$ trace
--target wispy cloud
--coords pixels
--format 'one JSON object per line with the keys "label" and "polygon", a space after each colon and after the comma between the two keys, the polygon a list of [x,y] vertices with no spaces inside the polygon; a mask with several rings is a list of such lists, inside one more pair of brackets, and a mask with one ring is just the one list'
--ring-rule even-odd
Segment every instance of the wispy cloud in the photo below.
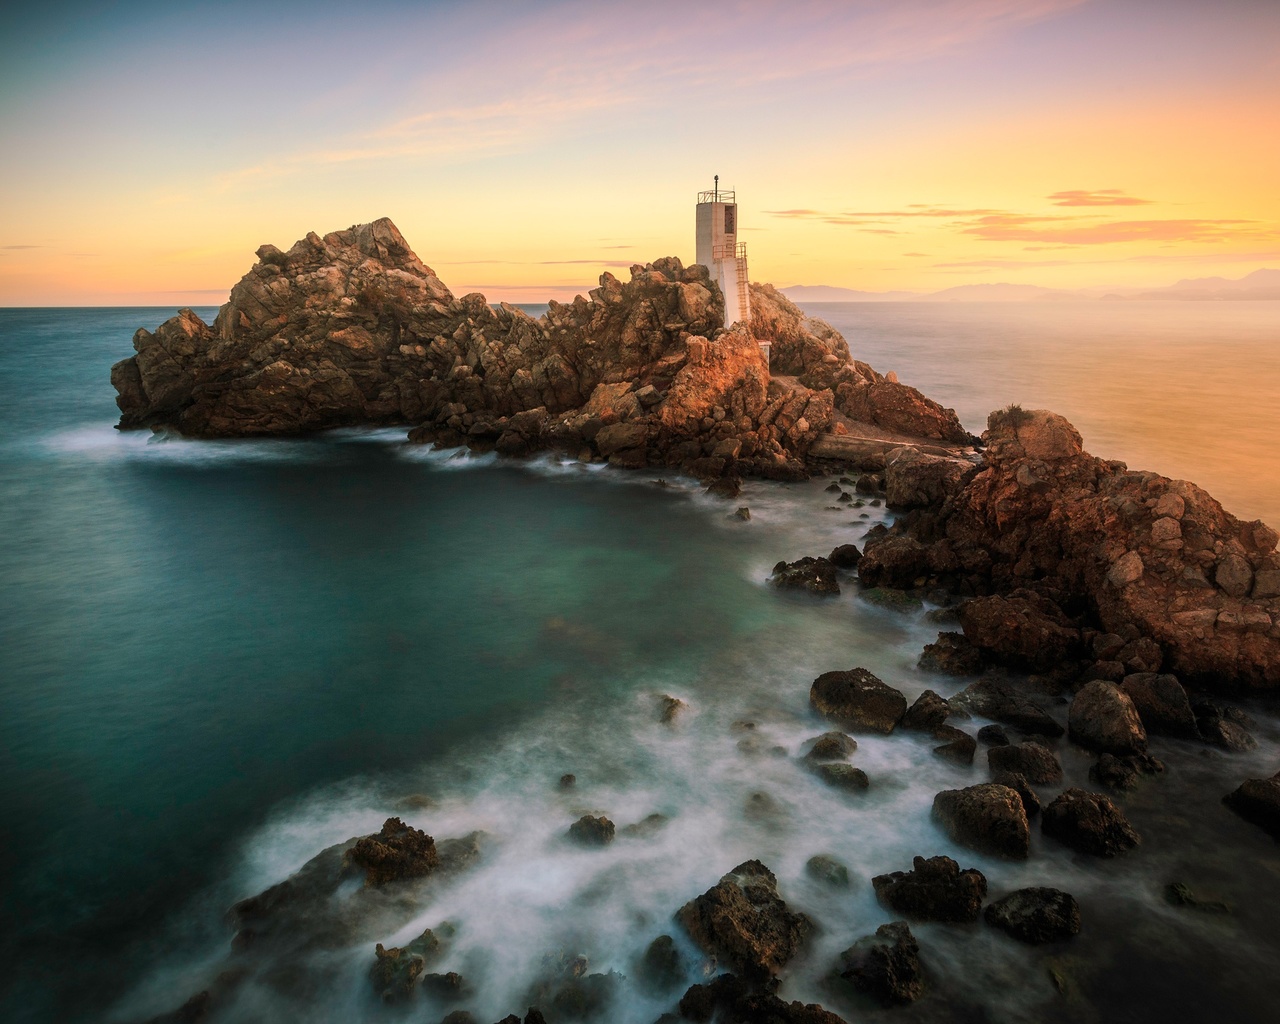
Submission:
{"label": "wispy cloud", "polygon": [[41,245],[21,244],[16,244],[14,245],[10,245],[0,246],[0,249],[11,251],[36,249],[46,247]]}
{"label": "wispy cloud", "polygon": [[1120,190],[1109,189],[1092,191],[1082,190],[1071,190],[1054,193],[1047,197],[1057,206],[1066,207],[1113,207],[1151,205],[1153,201],[1130,196]]}
{"label": "wispy cloud", "polygon": [[1078,246],[1137,242],[1198,243],[1237,241],[1242,239],[1275,237],[1275,231],[1267,229],[1257,221],[1237,219],[1188,219],[1113,221],[1097,223],[1081,223],[1073,218],[1041,217],[1004,213],[981,217],[960,230],[984,241],[1037,242]]}

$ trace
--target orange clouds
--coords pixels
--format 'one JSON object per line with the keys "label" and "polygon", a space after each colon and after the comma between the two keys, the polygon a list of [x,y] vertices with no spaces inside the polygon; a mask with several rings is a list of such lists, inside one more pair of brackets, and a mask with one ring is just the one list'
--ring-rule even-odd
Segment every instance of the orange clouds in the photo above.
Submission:
{"label": "orange clouds", "polygon": [[1048,197],[1055,205],[1065,207],[1105,207],[1150,205],[1153,201],[1125,195],[1124,191],[1113,189],[1092,191],[1082,190],[1071,190],[1054,193]]}
{"label": "orange clouds", "polygon": [[[1118,221],[1087,224],[1076,223],[1073,218],[1037,217],[1006,213],[983,217],[961,229],[962,233],[975,236],[984,241],[1057,243],[1071,246],[1139,242],[1185,242],[1208,243],[1275,237],[1275,232],[1264,229],[1255,221],[1235,219],[1185,219]],[[1063,226],[1063,221],[1071,221],[1070,226]]]}

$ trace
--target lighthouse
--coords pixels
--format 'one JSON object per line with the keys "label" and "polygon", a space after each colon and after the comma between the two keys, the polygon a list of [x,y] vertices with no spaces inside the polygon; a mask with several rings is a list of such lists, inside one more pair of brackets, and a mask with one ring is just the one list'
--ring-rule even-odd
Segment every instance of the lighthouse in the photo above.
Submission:
{"label": "lighthouse", "polygon": [[738,208],[734,192],[720,189],[719,175],[715,175],[715,189],[698,193],[696,209],[696,262],[707,267],[723,294],[725,303],[725,327],[750,318],[746,245],[736,240],[739,227]]}

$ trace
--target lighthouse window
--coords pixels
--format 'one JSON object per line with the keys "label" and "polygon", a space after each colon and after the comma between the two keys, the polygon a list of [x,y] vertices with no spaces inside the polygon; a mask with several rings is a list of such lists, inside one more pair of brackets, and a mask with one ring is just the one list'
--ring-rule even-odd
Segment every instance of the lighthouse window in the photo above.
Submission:
{"label": "lighthouse window", "polygon": [[724,209],[724,232],[728,235],[732,235],[736,233],[736,205],[726,205]]}

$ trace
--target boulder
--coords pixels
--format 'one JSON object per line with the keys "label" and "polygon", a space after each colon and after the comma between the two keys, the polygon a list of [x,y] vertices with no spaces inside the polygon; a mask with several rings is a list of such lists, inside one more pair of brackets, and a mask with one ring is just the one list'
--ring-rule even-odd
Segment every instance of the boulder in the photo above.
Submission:
{"label": "boulder", "polygon": [[857,749],[857,741],[842,732],[831,731],[814,738],[805,758],[816,761],[847,761]]}
{"label": "boulder", "polygon": [[346,855],[347,864],[364,871],[365,885],[375,887],[394,881],[425,876],[436,870],[439,860],[434,839],[422,831],[405,824],[398,818],[388,818],[379,833],[359,839]]}
{"label": "boulder", "polygon": [[1187,695],[1176,675],[1147,672],[1130,674],[1124,677],[1121,687],[1136,709],[1147,733],[1186,739],[1199,739],[1200,733]]}
{"label": "boulder", "polygon": [[835,566],[827,559],[807,556],[789,564],[782,560],[774,566],[769,582],[778,589],[801,590],[822,597],[837,596],[840,592]]}
{"label": "boulder", "polygon": [[949,701],[952,707],[976,716],[989,718],[1015,728],[1024,733],[1056,738],[1064,734],[1062,726],[1030,699],[1007,685],[996,680],[984,678],[973,683]]}
{"label": "boulder", "polygon": [[923,670],[953,676],[968,676],[977,675],[982,671],[984,662],[981,651],[962,633],[952,632],[940,632],[936,641],[925,646],[918,661],[918,667]]}
{"label": "boulder", "polygon": [[1137,754],[1120,757],[1105,753],[1089,768],[1089,780],[1116,790],[1131,790],[1138,785],[1142,777],[1162,773],[1164,769],[1164,764],[1149,754]]}
{"label": "boulder", "polygon": [[976,753],[977,743],[974,737],[958,728],[946,724],[936,727],[932,734],[934,738],[944,740],[942,744],[933,748],[933,753],[942,758],[964,766],[972,765]]}
{"label": "boulder", "polygon": [[832,856],[824,854],[820,854],[809,858],[805,865],[805,872],[811,878],[831,888],[846,889],[851,885],[849,869],[843,862]]}
{"label": "boulder", "polygon": [[1041,826],[1044,834],[1079,852],[1102,857],[1112,857],[1131,849],[1140,843],[1140,837],[1114,803],[1105,796],[1072,787],[1064,792],[1043,809]]}
{"label": "boulder", "polygon": [[924,993],[924,978],[919,956],[919,947],[906,922],[898,921],[881,925],[873,936],[866,936],[840,954],[840,963],[837,969],[841,977],[851,982],[856,989],[876,999],[885,1006],[902,1005],[915,1001]]}
{"label": "boulder", "polygon": [[1201,737],[1205,742],[1234,753],[1249,752],[1257,747],[1257,742],[1248,731],[1249,719],[1238,709],[1211,699],[1201,699],[1192,706]]}
{"label": "boulder", "polygon": [[1038,815],[1041,808],[1041,803],[1038,795],[1024,776],[1018,773],[1000,771],[992,773],[992,783],[1010,788],[1018,794],[1028,819]]}
{"label": "boulder", "polygon": [[989,783],[937,793],[933,803],[933,816],[940,821],[950,838],[957,843],[983,853],[1011,859],[1026,859],[1029,853],[1030,832],[1026,812],[1019,794],[1006,786]]}
{"label": "boulder", "polygon": [[678,1005],[680,1019],[706,1024],[712,1021],[769,1024],[846,1024],[844,1019],[816,1004],[803,1004],[798,1001],[786,1002],[754,982],[731,974],[721,974],[709,982],[692,986],[685,992]]}
{"label": "boulder", "polygon": [[615,825],[613,821],[603,816],[584,815],[571,825],[568,831],[569,838],[580,845],[587,846],[603,846],[613,841],[615,834]]}
{"label": "boulder", "polygon": [[853,544],[841,544],[832,550],[827,560],[838,569],[851,570],[856,569],[861,559],[862,552]]}
{"label": "boulder", "polygon": [[1280,772],[1267,779],[1249,779],[1222,800],[1226,806],[1242,818],[1262,828],[1280,841]]}
{"label": "boulder", "polygon": [[1003,727],[997,724],[990,724],[980,728],[977,733],[977,738],[980,743],[989,746],[1009,746],[1010,741]]}
{"label": "boulder", "polygon": [[816,711],[846,728],[856,731],[890,734],[906,714],[907,702],[902,693],[886,684],[866,669],[856,668],[846,671],[832,671],[820,675],[811,686],[810,701]]}
{"label": "boulder", "polygon": [[637,966],[636,975],[640,984],[647,992],[657,995],[672,991],[683,981],[686,973],[686,965],[671,935],[660,935],[651,942]]}
{"label": "boulder", "polygon": [[1049,601],[1028,592],[1016,592],[1006,597],[996,595],[968,600],[959,606],[958,613],[965,636],[985,655],[993,660],[1025,670],[1038,672],[1056,669],[1064,662],[1079,658],[1085,650],[1080,633]]}
{"label": "boulder", "polygon": [[1055,754],[1042,744],[1030,741],[1018,745],[994,746],[988,749],[987,755],[989,767],[993,774],[1004,772],[1022,775],[1029,783],[1040,785],[1053,785],[1062,781],[1063,770]]}
{"label": "boulder", "polygon": [[1012,892],[987,906],[983,916],[989,925],[1000,929],[1021,942],[1034,945],[1064,940],[1079,933],[1081,925],[1080,907],[1074,897],[1064,891],[1047,887],[1029,887]]}
{"label": "boulder", "polygon": [[864,771],[849,764],[840,762],[821,762],[812,765],[811,769],[814,774],[829,786],[853,792],[863,792],[869,788],[869,779]]}
{"label": "boulder", "polygon": [[686,904],[677,914],[677,918],[696,944],[708,954],[714,955],[748,978],[763,979],[775,975],[798,951],[812,927],[806,915],[791,912],[779,895],[775,876],[759,861],[752,860],[739,865],[705,893]]}
{"label": "boulder", "polygon": [[931,733],[944,724],[950,712],[950,707],[947,701],[931,690],[925,690],[908,709],[901,721],[900,725],[903,730]]}
{"label": "boulder", "polygon": [[928,859],[917,856],[913,860],[913,870],[909,872],[900,871],[874,877],[872,883],[878,900],[892,911],[914,920],[954,923],[969,923],[977,920],[988,888],[985,877],[976,869],[961,870],[953,859],[942,855]]}
{"label": "boulder", "polygon": [[958,492],[979,470],[974,463],[962,459],[925,453],[913,448],[902,448],[887,460],[885,471],[886,504],[891,508],[905,509],[939,506],[952,494]]}
{"label": "boulder", "polygon": [[1125,692],[1110,682],[1096,680],[1087,684],[1077,692],[1070,707],[1068,726],[1071,740],[1092,750],[1119,755],[1144,753],[1147,745],[1146,732],[1133,702]]}

